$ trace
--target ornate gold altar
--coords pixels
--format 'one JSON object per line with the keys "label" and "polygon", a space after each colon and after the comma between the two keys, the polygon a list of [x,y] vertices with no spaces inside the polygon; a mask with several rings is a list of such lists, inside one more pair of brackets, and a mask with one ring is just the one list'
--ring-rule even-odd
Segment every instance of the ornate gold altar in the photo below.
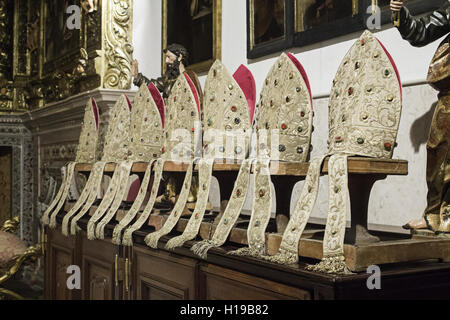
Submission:
{"label": "ornate gold altar", "polygon": [[39,0],[0,0],[0,38],[2,53],[0,57],[0,112],[5,113],[29,111],[44,107],[53,102],[62,100],[77,94],[98,88],[117,89],[129,89],[131,85],[130,63],[133,51],[131,43],[132,25],[132,0],[110,0],[96,1],[91,9],[87,0],[67,0],[61,1]]}

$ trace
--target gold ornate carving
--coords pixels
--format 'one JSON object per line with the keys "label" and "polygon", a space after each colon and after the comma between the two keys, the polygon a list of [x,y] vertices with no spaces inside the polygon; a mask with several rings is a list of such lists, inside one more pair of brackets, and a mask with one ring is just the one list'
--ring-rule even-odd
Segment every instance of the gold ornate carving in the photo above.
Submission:
{"label": "gold ornate carving", "polygon": [[109,0],[104,7],[105,34],[103,54],[103,60],[102,87],[112,89],[130,89],[132,79],[131,72],[131,66],[133,47],[131,43],[132,39],[132,9],[133,5],[132,0]]}

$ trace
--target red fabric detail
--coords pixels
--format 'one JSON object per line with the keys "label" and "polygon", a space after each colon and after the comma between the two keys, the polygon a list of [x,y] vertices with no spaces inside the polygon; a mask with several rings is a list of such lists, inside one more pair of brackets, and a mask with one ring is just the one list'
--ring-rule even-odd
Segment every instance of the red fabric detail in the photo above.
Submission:
{"label": "red fabric detail", "polygon": [[199,119],[200,119],[201,113],[200,109],[200,105],[198,93],[195,86],[190,78],[187,74],[188,73],[184,73],[186,79],[189,85],[194,96],[195,100],[197,106]]}
{"label": "red fabric detail", "polygon": [[151,81],[148,86],[148,88],[157,107],[159,111],[162,123],[163,128],[164,128],[165,118],[165,110],[164,101],[159,91],[156,87]]}
{"label": "red fabric detail", "polygon": [[399,83],[401,98],[402,96],[402,86],[400,76],[398,70],[394,61],[392,57],[385,47],[378,38],[376,38],[379,43],[388,57],[394,69],[397,76],[397,78]]}
{"label": "red fabric detail", "polygon": [[241,64],[233,75],[233,77],[240,87],[244,94],[246,98],[249,110],[251,123],[253,123],[253,119],[255,110],[256,98],[256,87],[254,78],[252,74],[248,68]]}
{"label": "red fabric detail", "polygon": [[127,202],[131,202],[135,201],[140,189],[140,182],[139,178],[136,177],[135,181],[132,182],[129,188],[128,193],[126,200]]}
{"label": "red fabric detail", "polygon": [[128,104],[129,109],[130,113],[132,109],[132,105],[127,95],[125,93],[124,95],[126,99]]}
{"label": "red fabric detail", "polygon": [[98,131],[99,127],[99,112],[96,102],[94,98],[91,98],[92,106],[95,119],[96,123],[96,128]]}
{"label": "red fabric detail", "polygon": [[305,81],[310,97],[311,105],[311,106],[313,110],[313,105],[312,94],[308,77],[306,72],[301,64],[295,56],[288,52],[287,55],[297,68],[301,74],[304,81]]}

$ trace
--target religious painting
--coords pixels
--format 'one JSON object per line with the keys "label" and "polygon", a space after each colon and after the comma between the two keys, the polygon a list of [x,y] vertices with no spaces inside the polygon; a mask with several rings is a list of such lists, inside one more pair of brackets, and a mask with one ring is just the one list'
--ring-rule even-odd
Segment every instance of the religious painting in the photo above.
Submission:
{"label": "religious painting", "polygon": [[[301,47],[319,42],[354,33],[373,27],[373,19],[371,7],[373,4],[380,7],[381,13],[378,20],[380,26],[391,23],[392,14],[389,5],[391,0],[247,0],[247,49],[247,58],[253,59],[294,47]],[[446,0],[404,0],[405,4],[413,15],[420,15],[439,8]]]}
{"label": "religious painting", "polygon": [[75,51],[78,51],[80,46],[80,29],[69,29],[66,22],[70,15],[67,12],[67,8],[72,5],[80,5],[80,0],[61,0],[57,1],[51,0],[44,0],[45,30],[45,46],[44,61],[47,62],[53,61]]}
{"label": "religious painting", "polygon": [[253,11],[252,9],[253,17],[254,43],[255,45],[276,39],[282,38],[285,34],[285,0],[259,0],[257,1],[252,1]]}
{"label": "religious painting", "polygon": [[358,0],[296,0],[296,32],[302,32],[306,30],[324,25],[336,21],[340,21],[358,14]]}
{"label": "religious painting", "polygon": [[[188,68],[198,73],[207,72],[216,59],[221,59],[221,11],[222,5],[221,0],[163,0],[163,6],[162,47],[165,48],[170,44],[175,43],[183,45],[189,51],[189,64]],[[165,58],[163,54],[162,61],[163,72],[165,72]]]}

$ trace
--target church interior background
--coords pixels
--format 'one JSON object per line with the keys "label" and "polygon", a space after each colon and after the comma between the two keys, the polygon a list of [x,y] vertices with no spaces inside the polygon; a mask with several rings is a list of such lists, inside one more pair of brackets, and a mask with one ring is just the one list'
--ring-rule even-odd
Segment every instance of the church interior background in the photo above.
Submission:
{"label": "church interior background", "polygon": [[[314,112],[310,159],[326,154],[328,150],[328,108],[332,83],[343,58],[364,30],[370,1],[348,1],[348,8],[331,12],[327,21],[308,15],[308,7],[315,5],[313,0],[264,1],[271,9],[256,7],[257,0],[183,0],[184,5],[189,10],[192,35],[183,36],[183,23],[177,19],[179,1],[163,0],[63,0],[0,0],[0,226],[17,216],[19,221],[17,234],[29,247],[41,242],[45,247],[45,258],[41,257],[28,268],[23,269],[15,278],[24,278],[35,298],[64,299],[90,298],[115,299],[132,289],[113,289],[128,276],[110,277],[119,264],[128,262],[127,249],[120,247],[108,265],[85,258],[75,243],[88,241],[77,236],[70,239],[66,248],[61,245],[49,246],[50,241],[63,241],[53,234],[43,234],[40,220],[63,182],[61,168],[75,159],[86,103],[90,98],[94,98],[98,107],[101,124],[109,122],[112,108],[124,93],[132,102],[138,89],[133,83],[131,61],[139,60],[139,72],[150,78],[158,78],[165,70],[163,49],[172,42],[186,41],[200,85],[204,89],[210,67],[217,58],[232,72],[243,63],[253,75],[257,93],[261,92],[267,74],[282,52],[290,52],[300,61],[308,76]],[[439,40],[420,48],[411,46],[393,26],[386,8],[390,1],[379,1],[383,10],[381,28],[371,30],[389,51],[397,66],[402,85],[402,111],[393,158],[407,161],[407,175],[390,175],[375,183],[371,191],[368,207],[367,228],[376,233],[395,234],[403,240],[410,236],[410,231],[401,228],[406,222],[420,216],[426,206],[426,145],[438,92],[427,84],[426,77],[430,62],[439,44]],[[209,298],[219,293],[211,289],[225,265],[204,265],[181,255],[176,262],[184,268],[196,267],[211,284],[204,290],[189,290],[184,287],[164,289],[168,282],[158,283],[157,276],[145,278],[149,288],[140,292],[139,298],[195,298],[198,292]],[[310,224],[323,229],[327,221],[328,207],[328,175],[322,175],[320,181],[317,201],[309,219]],[[75,261],[80,261],[82,273],[88,270],[91,278],[82,280],[82,286],[89,286],[89,294],[64,289],[65,269]],[[269,281],[282,284],[276,297],[325,298],[312,289],[286,287],[290,280],[276,280],[278,276],[269,276]],[[135,272],[141,268],[173,268],[172,264],[165,264],[163,249],[150,254],[156,261],[131,265]],[[219,183],[214,177],[208,197],[214,209],[221,208]],[[66,23],[77,11],[66,11],[72,5],[79,7],[80,25],[71,30]],[[295,184],[290,202],[291,214],[304,186],[301,181]],[[252,277],[237,281],[247,287],[256,286],[255,293],[263,290]],[[272,14],[264,27],[250,17],[256,12],[261,16]],[[233,270],[231,259],[226,270],[234,280],[239,272],[245,273],[246,268]],[[48,263],[52,263],[52,270],[57,285],[44,276]],[[252,212],[252,198],[248,196],[243,205],[243,212]],[[422,10],[423,15],[447,1],[431,1],[430,7]],[[333,18],[342,26],[332,31],[321,24],[334,23]],[[100,245],[92,244],[90,256],[103,250]],[[278,203],[272,201],[270,214],[273,219]],[[448,259],[450,244],[439,244],[446,253]],[[131,256],[136,258],[146,250],[134,250]],[[75,175],[81,185],[86,182],[82,175]],[[351,214],[347,211],[347,227],[351,226]],[[100,127],[99,137],[106,136],[105,128]],[[79,195],[76,191],[68,197],[76,200]]]}

